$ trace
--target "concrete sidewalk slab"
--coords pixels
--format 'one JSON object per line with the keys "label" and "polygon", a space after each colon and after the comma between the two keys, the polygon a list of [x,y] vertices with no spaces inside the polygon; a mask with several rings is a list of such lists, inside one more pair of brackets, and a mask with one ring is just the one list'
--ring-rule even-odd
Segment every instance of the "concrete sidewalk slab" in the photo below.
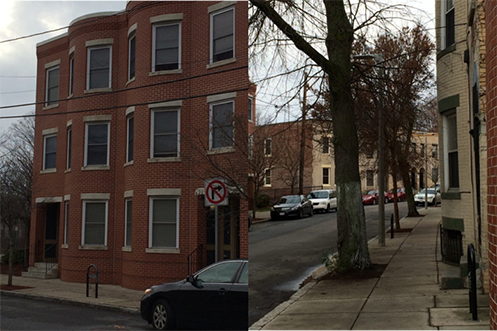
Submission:
{"label": "concrete sidewalk slab", "polygon": [[472,317],[467,308],[430,308],[430,324],[439,327],[448,327],[450,328],[454,326],[465,326],[471,329],[476,326],[488,326],[490,321],[489,316],[489,307],[484,308],[478,308],[478,321],[472,321],[471,319]]}
{"label": "concrete sidewalk slab", "polygon": [[431,296],[410,296],[407,298],[403,296],[375,296],[368,299],[362,310],[364,312],[384,312],[387,307],[389,312],[400,312],[404,311],[421,312],[426,312],[428,308],[435,307],[435,299]]}
{"label": "concrete sidewalk slab", "polygon": [[353,330],[437,330],[437,328],[429,326],[429,314],[427,310],[426,312],[376,312],[372,313],[366,312],[361,313],[354,326]]}
{"label": "concrete sidewalk slab", "polygon": [[351,330],[357,317],[357,312],[353,313],[339,313],[317,314],[305,314],[283,315],[264,326],[261,330]]}

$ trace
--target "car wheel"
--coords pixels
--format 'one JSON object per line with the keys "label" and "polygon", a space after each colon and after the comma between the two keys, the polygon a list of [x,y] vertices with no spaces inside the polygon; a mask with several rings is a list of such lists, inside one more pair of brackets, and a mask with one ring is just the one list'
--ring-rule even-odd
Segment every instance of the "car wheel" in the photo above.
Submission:
{"label": "car wheel", "polygon": [[312,207],[310,210],[309,216],[312,217],[314,212]]}
{"label": "car wheel", "polygon": [[298,218],[301,219],[303,218],[303,209],[299,209]]}
{"label": "car wheel", "polygon": [[326,209],[326,213],[329,213],[331,209],[330,210],[330,205],[328,204]]}
{"label": "car wheel", "polygon": [[168,302],[162,299],[158,299],[154,304],[152,312],[152,325],[154,329],[159,330],[165,330],[174,328],[174,318],[172,310]]}
{"label": "car wheel", "polygon": [[389,199],[387,197],[386,199],[385,197],[384,204],[388,204],[389,203]]}
{"label": "car wheel", "polygon": [[372,205],[376,205],[376,199],[373,199],[372,201]]}

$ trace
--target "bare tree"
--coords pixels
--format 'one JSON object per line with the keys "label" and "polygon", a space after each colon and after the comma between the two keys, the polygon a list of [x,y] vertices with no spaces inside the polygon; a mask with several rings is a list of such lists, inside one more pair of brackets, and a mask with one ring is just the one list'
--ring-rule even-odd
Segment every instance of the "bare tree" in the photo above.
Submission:
{"label": "bare tree", "polygon": [[[8,285],[12,285],[12,278],[14,254],[14,241],[16,234],[16,227],[21,229],[25,236],[24,240],[25,244],[29,242],[29,234],[31,210],[32,182],[33,155],[34,147],[34,126],[35,122],[34,117],[27,117],[11,125],[8,131],[5,135],[5,140],[0,146],[0,217],[2,225],[7,229],[9,241],[9,268]],[[27,255],[25,250],[25,264]]]}

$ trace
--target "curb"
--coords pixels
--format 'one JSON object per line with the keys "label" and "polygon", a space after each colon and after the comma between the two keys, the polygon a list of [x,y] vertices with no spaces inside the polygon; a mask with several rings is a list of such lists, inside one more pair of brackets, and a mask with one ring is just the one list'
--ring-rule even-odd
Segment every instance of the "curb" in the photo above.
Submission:
{"label": "curb", "polygon": [[120,312],[134,314],[140,314],[140,309],[122,307],[107,305],[106,304],[90,303],[59,298],[41,295],[31,294],[18,292],[14,291],[10,291],[0,290],[0,296],[7,296],[23,298],[33,300],[57,303],[64,304],[71,304],[71,305],[109,311]]}

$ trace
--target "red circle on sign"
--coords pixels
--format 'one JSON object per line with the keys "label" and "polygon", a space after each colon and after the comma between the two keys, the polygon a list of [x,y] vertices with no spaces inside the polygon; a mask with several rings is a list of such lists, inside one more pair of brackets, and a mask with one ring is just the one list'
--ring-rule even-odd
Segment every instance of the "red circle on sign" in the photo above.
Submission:
{"label": "red circle on sign", "polygon": [[[224,201],[224,200],[226,196],[226,189],[225,185],[222,181],[216,180],[211,181],[207,186],[206,193],[205,193],[207,198],[210,203],[214,204],[218,204]],[[223,194],[222,195],[218,192],[216,188],[213,187],[214,184],[219,184],[223,190]],[[209,195],[209,191],[211,191],[215,194],[212,195],[218,196],[219,200],[213,198],[211,199]]]}

